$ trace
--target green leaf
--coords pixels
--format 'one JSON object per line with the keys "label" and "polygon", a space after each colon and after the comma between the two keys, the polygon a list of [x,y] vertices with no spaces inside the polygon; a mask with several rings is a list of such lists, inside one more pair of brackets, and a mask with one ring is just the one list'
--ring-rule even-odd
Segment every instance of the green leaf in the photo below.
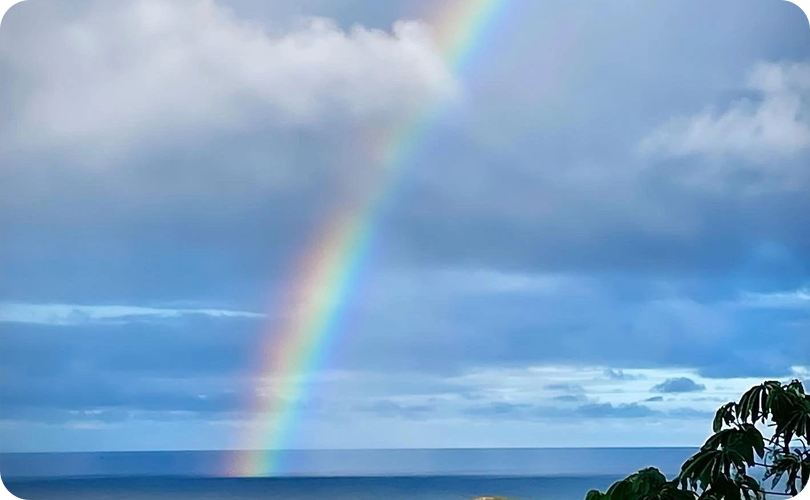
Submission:
{"label": "green leaf", "polygon": [[733,402],[729,402],[718,409],[713,420],[713,432],[717,432],[721,430],[724,424],[728,425],[735,420],[734,416],[737,410],[737,404]]}
{"label": "green leaf", "polygon": [[[785,492],[795,495],[799,488],[805,488],[810,482],[810,450],[806,445],[791,449],[793,437],[810,438],[810,397],[799,380],[784,384],[777,381],[767,381],[746,391],[737,402],[730,402],[717,409],[712,424],[713,431],[698,452],[685,461],[678,476],[669,483],[661,472],[654,468],[643,469],[614,484],[604,494],[592,489],[585,500],[765,500],[766,495],[758,479],[748,475],[749,468],[766,464],[762,481],[770,481],[775,489],[784,487]],[[771,443],[770,448],[766,447],[766,439],[756,424],[770,422],[774,434],[767,441]]]}
{"label": "green leaf", "polygon": [[590,490],[587,494],[585,498],[585,500],[605,500],[607,496],[603,493],[599,491],[594,489],[595,490]]}
{"label": "green leaf", "polygon": [[794,392],[798,394],[803,395],[805,394],[804,388],[801,381],[794,379],[787,385],[786,389]]}
{"label": "green leaf", "polygon": [[625,479],[613,484],[606,493],[607,498],[611,500],[634,500],[633,491],[633,485],[629,480]]}
{"label": "green leaf", "polygon": [[761,487],[759,483],[752,477],[745,474],[742,478],[743,483],[747,488],[756,493],[761,493]]}
{"label": "green leaf", "polygon": [[646,498],[652,496],[657,496],[666,482],[666,477],[656,468],[651,467],[643,469],[628,477],[628,479],[632,485],[632,489],[634,493],[642,498]]}
{"label": "green leaf", "polygon": [[679,477],[681,482],[684,487],[688,484],[694,488],[699,487],[705,488],[715,478],[719,477],[722,473],[724,462],[722,459],[722,452],[718,450],[704,449],[699,452],[688,460],[683,466],[682,471]]}
{"label": "green leaf", "polygon": [[762,458],[765,452],[765,441],[760,431],[752,424],[745,424],[743,427],[745,433],[742,439],[742,445],[750,450],[750,455],[746,455],[750,457],[749,465],[753,466],[753,453]]}

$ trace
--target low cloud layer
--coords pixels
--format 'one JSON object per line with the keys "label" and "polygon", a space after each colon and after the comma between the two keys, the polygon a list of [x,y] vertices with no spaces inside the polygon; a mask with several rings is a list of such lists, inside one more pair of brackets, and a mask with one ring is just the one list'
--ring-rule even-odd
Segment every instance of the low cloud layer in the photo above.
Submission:
{"label": "low cloud layer", "polygon": [[77,325],[86,324],[91,325],[96,322],[104,322],[110,324],[123,324],[153,320],[162,320],[187,316],[205,316],[217,318],[241,317],[246,318],[264,318],[264,314],[246,311],[238,311],[222,309],[196,308],[163,308],[107,305],[101,306],[93,306],[66,304],[37,304],[3,303],[0,307],[0,322],[51,325]]}

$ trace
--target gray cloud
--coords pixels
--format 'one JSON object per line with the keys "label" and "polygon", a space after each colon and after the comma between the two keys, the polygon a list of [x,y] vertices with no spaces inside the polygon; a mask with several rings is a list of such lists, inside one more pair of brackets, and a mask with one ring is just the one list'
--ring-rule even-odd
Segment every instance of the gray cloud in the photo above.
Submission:
{"label": "gray cloud", "polygon": [[4,403],[0,413],[2,421],[32,421],[48,423],[95,421],[107,423],[135,418],[154,420],[185,418],[202,418],[209,419],[232,418],[244,412],[241,407],[247,399],[243,390],[236,391],[223,379],[195,380],[145,377],[123,373],[106,372],[104,376],[99,376],[90,371],[63,371],[57,377],[43,374],[25,375],[3,366],[4,378],[0,390]]}
{"label": "gray cloud", "polygon": [[[793,5],[777,3],[688,0],[667,5],[637,1],[615,6],[553,2],[523,3],[504,36],[460,80],[461,98],[435,117],[428,134],[387,186],[365,262],[330,339],[329,354],[313,375],[315,393],[325,377],[340,400],[334,414],[376,418],[428,421],[438,414],[513,422],[543,419],[683,419],[660,407],[589,400],[574,385],[549,387],[548,403],[502,402],[487,384],[459,383],[464,374],[542,366],[622,366],[591,374],[600,384],[630,386],[632,369],[675,367],[707,377],[786,377],[790,366],[810,364],[809,316],[800,294],[810,281],[810,203],[801,133],[775,136],[772,131],[801,132],[804,115],[790,115],[806,98],[790,68],[807,66],[810,32]],[[0,147],[1,301],[46,308],[51,304],[80,304],[94,313],[70,320],[3,323],[0,383],[2,417],[58,422],[90,410],[85,419],[226,418],[253,386],[256,346],[268,344],[302,256],[340,210],[378,187],[373,152],[386,125],[425,98],[447,90],[430,42],[423,38],[428,3],[393,1],[368,10],[359,2],[310,2],[302,6],[152,2],[167,25],[148,26],[138,1],[120,12],[96,3],[55,7],[29,0],[13,9],[2,28],[0,127],[18,136]],[[645,157],[634,154],[639,142],[678,117],[700,118],[704,109],[709,133],[732,127],[715,154],[694,142],[688,154],[674,156],[664,145]],[[274,9],[337,17],[333,24],[304,23]],[[96,314],[112,304],[152,312],[105,319]],[[158,312],[196,310],[258,312],[268,318]],[[751,88],[745,77],[763,61],[775,72]],[[303,39],[312,41],[312,59],[280,45]],[[184,61],[163,66],[164,48],[178,50]],[[739,139],[752,123],[764,125],[746,145]],[[760,158],[788,140],[776,163]],[[271,66],[283,69],[283,83],[264,70]],[[60,92],[69,90],[74,100],[58,107]],[[394,25],[399,17],[416,19],[418,24]],[[34,117],[49,123],[32,133]],[[341,56],[324,60],[326,47]],[[778,122],[762,122],[770,109]],[[785,342],[765,342],[765,332]],[[52,392],[62,382],[64,399]]]}
{"label": "gray cloud", "polygon": [[710,419],[714,416],[714,412],[710,411],[705,411],[697,410],[693,408],[678,408],[670,411],[669,415],[675,418],[702,420],[706,421]]}
{"label": "gray cloud", "polygon": [[[440,151],[426,145],[422,168],[409,171],[398,190],[401,203],[392,204],[377,241],[383,258],[416,267],[466,264],[501,271],[624,273],[662,278],[689,275],[731,275],[742,267],[755,280],[806,279],[810,242],[800,229],[809,225],[810,202],[800,193],[740,198],[734,193],[710,193],[684,185],[665,161],[626,159],[626,151],[647,129],[686,106],[628,75],[607,73],[598,80],[574,80],[553,99],[581,101],[589,116],[572,113],[568,123],[548,127],[541,123],[500,123],[498,129],[515,127],[520,136],[549,139],[511,141],[508,151],[477,140],[492,133],[490,109],[513,109],[515,95],[532,95],[544,81],[540,74],[505,80],[477,95],[475,84],[468,89],[471,106],[467,123],[480,125],[480,130],[444,124],[434,131]],[[220,301],[239,295],[253,299],[267,283],[279,279],[288,263],[324,224],[320,221],[333,211],[347,178],[363,178],[370,160],[359,153],[367,130],[348,124],[304,134],[263,124],[249,130],[230,130],[190,144],[141,149],[115,163],[115,171],[90,171],[68,158],[3,150],[5,168],[0,214],[8,242],[0,253],[7,277],[0,286],[3,297],[29,301],[116,301],[124,304],[145,299],[187,300],[190,289]],[[696,70],[698,81],[679,97],[695,106],[729,102],[704,75],[715,60]],[[746,61],[714,68],[712,78],[739,84],[756,61]],[[602,135],[576,132],[626,115],[606,145],[588,146]],[[588,40],[585,61],[598,61],[605,47]],[[60,164],[47,178],[26,174],[38,166]],[[19,70],[2,74],[25,90]],[[646,59],[671,49],[659,40]],[[780,249],[765,256],[758,255],[763,241]],[[683,161],[677,168],[704,170],[703,164]],[[86,256],[96,264],[89,270],[75,264]],[[749,46],[731,32],[729,46]],[[636,105],[658,118],[633,115]],[[671,77],[680,74],[674,68],[654,66]],[[758,61],[766,56],[760,46],[750,54]],[[643,9],[648,21],[660,15]],[[611,88],[611,101],[598,98]],[[633,46],[629,31],[622,46]],[[58,217],[61,230],[48,222]],[[177,244],[164,245],[168,234]],[[238,15],[227,22],[239,24]]]}
{"label": "gray cloud", "polygon": [[370,119],[380,115],[398,114],[426,98],[453,93],[454,83],[423,25],[413,22],[398,22],[389,33],[357,26],[345,32],[328,20],[313,20],[286,32],[235,16],[233,11],[216,3],[191,0],[177,1],[138,1],[114,10],[96,2],[74,12],[43,3],[44,14],[27,5],[15,8],[7,19],[3,47],[15,46],[15,50],[4,50],[0,56],[17,74],[24,75],[32,85],[27,98],[18,102],[13,129],[6,121],[5,132],[25,148],[80,147],[82,159],[93,162],[119,152],[129,152],[134,144],[154,144],[183,137],[247,128],[260,117],[295,126],[315,122],[334,112],[345,119]]}
{"label": "gray cloud", "polygon": [[651,389],[652,392],[667,393],[674,393],[697,392],[703,391],[707,388],[703,384],[699,384],[688,378],[684,377],[680,377],[676,378],[672,378],[654,386]]}
{"label": "gray cloud", "polygon": [[668,411],[654,410],[642,404],[637,403],[621,404],[615,405],[611,403],[589,403],[569,408],[563,408],[554,406],[502,403],[503,402],[469,407],[464,410],[464,414],[472,417],[483,418],[496,418],[524,420],[563,419],[654,419],[677,418],[706,418],[710,413],[687,409],[676,409]]}
{"label": "gray cloud", "polygon": [[607,368],[604,373],[606,377],[612,380],[636,380],[643,379],[643,376],[639,375],[629,374],[620,369]]}
{"label": "gray cloud", "polygon": [[254,348],[261,341],[264,330],[264,321],[250,318],[213,318],[202,316],[161,321],[133,322],[121,324],[62,325],[58,326],[18,323],[3,323],[4,348],[0,352],[0,365],[9,376],[3,377],[3,383],[15,384],[30,376],[42,376],[55,380],[96,372],[100,378],[124,372],[136,377],[166,378],[234,374],[252,370],[259,361],[255,359]]}
{"label": "gray cloud", "polygon": [[427,404],[414,404],[416,405],[401,404],[391,400],[380,400],[373,403],[360,405],[355,408],[363,412],[369,412],[381,417],[390,418],[399,418],[420,419],[425,418],[435,411],[435,407]]}
{"label": "gray cloud", "polygon": [[801,63],[785,64],[761,63],[752,68],[746,86],[760,95],[758,101],[742,100],[733,103],[730,108],[719,114],[707,110],[696,116],[686,118],[674,119],[656,131],[641,143],[642,150],[653,153],[661,151],[674,156],[686,156],[696,154],[705,154],[717,159],[727,156],[748,159],[769,165],[767,169],[769,175],[785,175],[773,165],[792,165],[781,161],[796,156],[810,147],[810,123],[807,119],[807,112],[810,106],[810,65]]}
{"label": "gray cloud", "polygon": [[567,402],[583,402],[587,400],[587,397],[582,394],[573,395],[575,394],[565,394],[563,395],[559,395],[552,398],[554,401]]}
{"label": "gray cloud", "polygon": [[569,383],[555,383],[553,384],[548,384],[544,386],[544,389],[552,391],[560,391],[564,392],[577,394],[578,393],[583,393],[584,389],[581,385]]}
{"label": "gray cloud", "polygon": [[643,418],[652,416],[657,414],[655,411],[643,405],[635,403],[616,405],[615,406],[609,403],[594,403],[579,407],[576,412],[582,416],[596,418]]}

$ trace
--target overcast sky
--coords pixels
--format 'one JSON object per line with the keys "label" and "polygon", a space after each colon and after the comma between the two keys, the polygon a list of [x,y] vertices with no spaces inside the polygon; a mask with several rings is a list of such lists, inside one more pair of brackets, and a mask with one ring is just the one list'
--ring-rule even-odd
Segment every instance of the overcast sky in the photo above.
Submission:
{"label": "overcast sky", "polygon": [[279,317],[291,269],[340,203],[367,183],[379,167],[371,153],[379,130],[397,126],[425,102],[450,102],[404,168],[380,221],[368,262],[288,440],[290,447],[323,448],[695,445],[707,435],[713,409],[763,378],[810,377],[810,29],[797,6],[779,0],[589,1],[508,1],[462,71],[451,69],[435,42],[434,0],[317,0],[266,2],[255,0],[137,0],[125,3],[28,0],[11,8],[0,28],[0,232],[0,401],[2,450],[234,449],[258,416],[246,401],[282,381],[256,377],[255,353]]}

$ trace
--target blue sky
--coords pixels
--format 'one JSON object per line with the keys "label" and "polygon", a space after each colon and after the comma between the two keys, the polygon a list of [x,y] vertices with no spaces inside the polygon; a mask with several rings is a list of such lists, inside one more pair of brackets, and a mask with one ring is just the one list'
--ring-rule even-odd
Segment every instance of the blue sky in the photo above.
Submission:
{"label": "blue sky", "polygon": [[0,28],[0,161],[0,224],[4,238],[0,250],[0,432],[5,450],[212,449],[236,447],[257,417],[245,402],[282,382],[255,376],[254,352],[279,314],[289,270],[338,202],[369,182],[376,166],[368,153],[373,132],[405,120],[410,110],[433,98],[453,102],[409,163],[381,222],[371,257],[324,363],[316,373],[289,445],[308,448],[693,445],[706,435],[712,410],[762,378],[810,378],[810,33],[807,19],[795,5],[780,1],[564,1],[510,2],[462,75],[451,73],[433,41],[429,2],[339,0],[298,2],[138,0],[123,7],[109,3],[25,1],[11,9]]}

